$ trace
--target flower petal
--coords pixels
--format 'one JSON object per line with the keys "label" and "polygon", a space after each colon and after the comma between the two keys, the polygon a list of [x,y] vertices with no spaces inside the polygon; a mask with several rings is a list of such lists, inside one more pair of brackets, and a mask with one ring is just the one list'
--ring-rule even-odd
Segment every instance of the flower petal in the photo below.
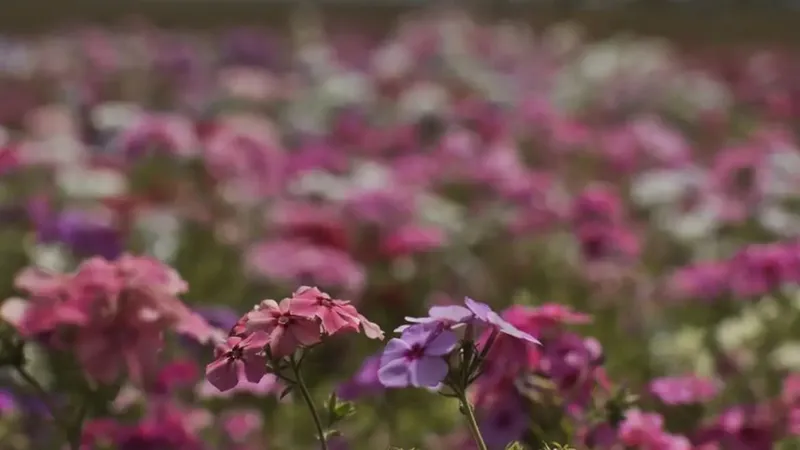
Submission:
{"label": "flower petal", "polygon": [[432,356],[441,356],[449,354],[456,346],[458,342],[458,338],[454,333],[447,330],[444,330],[434,335],[427,343],[425,347],[425,354]]}
{"label": "flower petal", "polygon": [[449,370],[447,362],[442,357],[435,357],[425,356],[421,358],[413,361],[408,365],[408,370],[410,374],[410,380],[412,385],[418,387],[435,387],[446,377]]}
{"label": "flower petal", "polygon": [[[402,358],[404,358],[405,354],[411,347],[407,342],[398,338],[394,338],[389,341],[386,346],[383,352],[381,357],[381,361],[387,361]],[[383,362],[380,364],[383,365]]]}
{"label": "flower petal", "polygon": [[386,387],[395,388],[400,388],[409,386],[410,382],[409,366],[404,358],[389,360],[385,360],[382,357],[381,362],[381,366],[378,372],[378,378],[381,384]]}
{"label": "flower petal", "polygon": [[224,392],[234,388],[238,383],[237,366],[226,358],[221,358],[210,363],[206,369],[206,377],[209,383],[221,391]]}

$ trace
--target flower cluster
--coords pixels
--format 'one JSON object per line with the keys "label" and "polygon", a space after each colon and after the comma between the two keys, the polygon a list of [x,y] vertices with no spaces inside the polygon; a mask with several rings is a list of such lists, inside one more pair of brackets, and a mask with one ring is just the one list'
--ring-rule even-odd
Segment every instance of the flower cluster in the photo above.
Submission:
{"label": "flower cluster", "polygon": [[237,322],[226,341],[217,347],[217,359],[207,366],[206,375],[210,383],[221,391],[233,389],[241,380],[256,384],[266,375],[269,369],[276,369],[280,360],[295,354],[298,350],[311,348],[326,338],[339,334],[362,331],[368,338],[383,339],[383,333],[379,326],[362,316],[349,301],[334,299],[317,288],[304,286],[295,291],[290,298],[285,298],[279,303],[274,300],[263,300]]}
{"label": "flower cluster", "polygon": [[[212,33],[160,29],[135,22],[115,27],[85,27],[16,37],[0,36],[0,267],[0,377],[0,441],[6,450],[219,449],[309,448],[367,450],[387,447],[484,450],[557,447],[554,442],[581,449],[706,450],[792,448],[800,433],[800,245],[799,60],[793,52],[772,47],[674,46],[643,37],[587,41],[573,24],[533,30],[518,21],[476,23],[458,9],[437,8],[435,12],[401,19],[378,40],[354,21],[344,29],[306,15],[291,23],[291,35],[271,29],[239,28]],[[384,348],[374,341],[402,323]]]}
{"label": "flower cluster", "polygon": [[22,337],[46,342],[53,347],[73,352],[86,374],[94,380],[105,383],[116,383],[124,372],[134,383],[145,383],[156,367],[165,332],[172,331],[188,335],[205,343],[216,337],[214,331],[201,317],[186,306],[178,296],[188,290],[186,282],[171,268],[152,258],[126,255],[112,261],[97,257],[85,261],[72,273],[47,273],[35,268],[26,269],[15,278],[16,287],[28,295],[26,299],[18,298],[10,299],[3,303],[4,318],[15,326]]}

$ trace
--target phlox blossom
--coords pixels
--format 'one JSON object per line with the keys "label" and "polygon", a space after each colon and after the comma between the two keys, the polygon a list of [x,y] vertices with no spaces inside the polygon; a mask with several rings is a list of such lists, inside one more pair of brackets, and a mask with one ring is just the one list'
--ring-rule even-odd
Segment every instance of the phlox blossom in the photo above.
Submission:
{"label": "phlox blossom", "polygon": [[267,362],[264,350],[268,343],[270,336],[263,332],[258,331],[251,334],[245,339],[235,336],[229,337],[226,342],[217,347],[217,359],[206,368],[206,376],[209,382],[221,391],[226,391],[235,387],[243,377],[250,383],[258,383],[267,372],[266,367]]}

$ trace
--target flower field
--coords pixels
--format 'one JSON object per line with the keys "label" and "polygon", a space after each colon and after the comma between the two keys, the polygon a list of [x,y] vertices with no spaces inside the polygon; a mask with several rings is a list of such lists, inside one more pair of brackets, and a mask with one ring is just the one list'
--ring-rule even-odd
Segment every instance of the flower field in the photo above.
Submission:
{"label": "flower field", "polygon": [[312,22],[297,22],[292,34],[246,27],[210,32],[165,30],[154,26],[86,27],[0,41],[0,414],[0,450],[461,450],[465,449],[734,450],[800,449],[800,89],[800,58],[777,45],[678,47],[664,40],[620,35],[596,41],[568,23],[534,30],[510,21],[479,24],[452,12],[401,20],[381,38],[355,29],[322,30]]}

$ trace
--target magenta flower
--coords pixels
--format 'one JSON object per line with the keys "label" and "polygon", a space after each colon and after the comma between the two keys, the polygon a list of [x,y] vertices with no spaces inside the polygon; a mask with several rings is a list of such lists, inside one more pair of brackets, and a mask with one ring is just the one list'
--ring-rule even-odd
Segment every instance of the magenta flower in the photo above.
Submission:
{"label": "magenta flower", "polygon": [[314,320],[295,314],[291,309],[291,299],[283,299],[280,304],[273,300],[265,300],[260,303],[257,310],[250,312],[247,316],[247,328],[251,331],[263,331],[269,334],[269,347],[273,357],[278,358],[290,355],[301,346],[310,346],[320,341],[321,337],[320,325]]}
{"label": "magenta flower", "polygon": [[457,345],[458,339],[454,333],[436,324],[420,324],[411,327],[404,331],[400,338],[392,339],[387,345],[381,357],[378,378],[384,386],[392,388],[399,388],[411,386],[420,387],[435,387],[444,380],[449,370],[448,362],[443,358],[450,353]]}
{"label": "magenta flower", "polygon": [[226,342],[220,345],[217,350],[217,359],[208,365],[206,371],[206,377],[211,384],[221,391],[226,391],[234,388],[244,378],[251,383],[258,383],[267,372],[266,367],[267,361],[263,350],[269,342],[269,337],[266,333],[257,331],[244,339],[234,336],[228,338]]}

